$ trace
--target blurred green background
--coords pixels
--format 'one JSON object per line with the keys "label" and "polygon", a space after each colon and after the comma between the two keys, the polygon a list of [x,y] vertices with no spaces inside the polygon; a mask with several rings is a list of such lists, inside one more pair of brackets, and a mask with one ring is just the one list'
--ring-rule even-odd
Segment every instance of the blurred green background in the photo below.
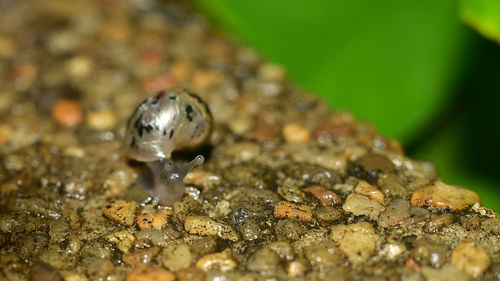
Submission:
{"label": "blurred green background", "polygon": [[196,8],[210,19],[218,30],[255,49],[266,59],[284,66],[289,75],[299,86],[320,96],[336,109],[345,109],[355,114],[358,120],[365,120],[374,124],[382,134],[398,139],[404,143],[406,152],[413,157],[429,160],[436,163],[441,176],[445,182],[469,187],[480,193],[484,205],[500,211],[500,171],[499,167],[500,151],[497,147],[500,142],[500,46],[494,41],[500,39],[500,0],[456,0],[384,1],[320,0],[310,1],[286,0],[261,0],[245,1],[223,0],[192,0]]}

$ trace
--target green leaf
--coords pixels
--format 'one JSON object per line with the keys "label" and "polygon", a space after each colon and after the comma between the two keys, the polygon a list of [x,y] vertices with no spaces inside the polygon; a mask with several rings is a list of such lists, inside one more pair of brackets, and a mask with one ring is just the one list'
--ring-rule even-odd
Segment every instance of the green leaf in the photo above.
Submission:
{"label": "green leaf", "polygon": [[462,18],[465,22],[471,26],[484,36],[497,41],[500,42],[500,1],[496,0],[462,0],[460,9]]}
{"label": "green leaf", "polygon": [[283,65],[294,81],[304,88],[314,92],[326,99],[334,109],[345,109],[352,112],[360,119],[372,123],[384,134],[392,136],[404,141],[410,140],[435,118],[436,114],[448,101],[452,93],[450,87],[455,81],[463,66],[463,55],[466,49],[464,28],[457,17],[455,0],[388,1],[334,0],[300,1],[296,0],[261,0],[245,1],[223,0],[194,0],[195,4],[225,30],[256,49],[269,60]]}

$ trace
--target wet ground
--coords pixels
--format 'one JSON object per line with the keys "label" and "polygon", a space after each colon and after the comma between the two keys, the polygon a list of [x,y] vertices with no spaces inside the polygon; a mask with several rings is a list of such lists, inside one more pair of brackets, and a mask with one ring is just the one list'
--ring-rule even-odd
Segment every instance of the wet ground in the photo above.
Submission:
{"label": "wet ground", "polygon": [[[329,109],[326,104],[290,83],[280,67],[261,60],[254,51],[237,45],[215,34],[201,17],[179,4],[148,1],[6,1],[0,3],[0,280],[289,280],[439,280],[500,279],[500,219],[496,213],[482,206],[476,192],[441,182],[432,163],[407,158],[398,142],[379,135],[369,124],[358,122],[348,113]],[[192,171],[184,178],[185,196],[170,207],[155,203],[138,184],[147,172],[143,164],[127,157],[126,123],[137,105],[147,97],[173,87],[185,87],[196,93],[209,105],[214,121],[209,143],[187,152],[177,152],[172,156],[176,163],[188,162],[201,153],[206,162]]]}

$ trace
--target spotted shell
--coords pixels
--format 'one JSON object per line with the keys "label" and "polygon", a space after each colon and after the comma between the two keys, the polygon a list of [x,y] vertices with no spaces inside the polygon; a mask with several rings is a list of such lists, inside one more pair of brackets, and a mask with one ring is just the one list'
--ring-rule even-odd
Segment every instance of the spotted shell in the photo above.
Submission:
{"label": "spotted shell", "polygon": [[128,121],[126,136],[126,142],[128,146],[128,156],[138,161],[147,162],[169,158],[174,150],[179,150],[195,148],[207,142],[211,133],[212,127],[212,116],[207,106],[201,98],[185,89],[176,88],[166,91],[161,91],[154,96],[149,97],[138,106]]}

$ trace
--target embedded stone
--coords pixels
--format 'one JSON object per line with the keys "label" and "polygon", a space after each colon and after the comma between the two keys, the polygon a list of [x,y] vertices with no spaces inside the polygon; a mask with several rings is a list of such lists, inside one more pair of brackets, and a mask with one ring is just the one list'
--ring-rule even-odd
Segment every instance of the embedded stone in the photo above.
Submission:
{"label": "embedded stone", "polygon": [[204,236],[215,235],[227,240],[234,241],[238,241],[239,238],[235,230],[230,226],[216,221],[208,217],[202,216],[190,216],[186,218],[184,225],[186,231],[191,234],[199,235]]}
{"label": "embedded stone", "polygon": [[166,210],[159,210],[161,211],[154,212],[152,213],[139,215],[137,218],[137,224],[140,229],[161,229],[167,224],[168,214]]}
{"label": "embedded stone", "polygon": [[450,263],[455,266],[459,269],[469,274],[475,278],[479,278],[484,273],[491,263],[491,259],[484,249],[478,247],[473,241],[467,240],[458,245],[451,254]]}
{"label": "embedded stone", "polygon": [[410,202],[414,205],[420,206],[430,206],[455,211],[459,211],[471,206],[477,202],[480,202],[480,196],[475,192],[460,186],[448,185],[441,181],[437,181],[432,184],[419,189],[413,192]]}
{"label": "embedded stone", "polygon": [[199,259],[197,263],[196,262],[196,267],[204,271],[215,270],[219,270],[223,272],[232,271],[237,267],[237,263],[231,255],[231,254],[225,251],[223,252],[215,253],[206,255]]}
{"label": "embedded stone", "polygon": [[158,267],[149,267],[145,268],[138,268],[133,271],[126,277],[125,281],[174,281],[176,277],[173,273],[165,269]]}
{"label": "embedded stone", "polygon": [[386,205],[385,201],[385,197],[383,193],[376,187],[372,185],[365,181],[360,181],[357,185],[354,190],[358,193],[366,196],[377,201],[383,205],[385,206]]}
{"label": "embedded stone", "polygon": [[118,232],[109,235],[105,237],[106,240],[111,243],[115,245],[121,252],[126,253],[133,247],[135,239],[136,239],[135,236],[126,230]]}
{"label": "embedded stone", "polygon": [[377,201],[369,198],[365,196],[358,194],[350,194],[347,198],[342,208],[346,211],[358,216],[364,215],[372,219],[377,219],[380,213],[384,211],[384,206]]}
{"label": "embedded stone", "polygon": [[332,191],[329,190],[324,187],[316,185],[315,185],[304,189],[303,191],[308,194],[309,194],[314,198],[319,201],[322,206],[331,206],[342,203],[342,201],[340,197]]}
{"label": "embedded stone", "polygon": [[299,205],[284,201],[280,201],[275,205],[274,210],[274,217],[280,219],[286,218],[298,221],[307,222],[312,222],[312,210],[309,206],[305,205]]}
{"label": "embedded stone", "polygon": [[355,266],[367,260],[374,251],[376,246],[377,241],[379,238],[371,224],[367,222],[361,222],[347,225],[344,224],[340,225],[336,225],[331,228],[330,238],[339,245],[339,247],[345,254],[350,262]]}
{"label": "embedded stone", "polygon": [[305,127],[299,124],[295,123],[287,123],[289,124],[285,124],[282,130],[283,138],[284,138],[286,142],[293,143],[301,143],[309,141],[311,134],[311,132]]}
{"label": "embedded stone", "polygon": [[126,226],[132,226],[135,221],[135,214],[137,206],[137,203],[133,201],[129,202],[122,200],[116,200],[107,204],[103,210],[103,214],[109,219],[114,222]]}

